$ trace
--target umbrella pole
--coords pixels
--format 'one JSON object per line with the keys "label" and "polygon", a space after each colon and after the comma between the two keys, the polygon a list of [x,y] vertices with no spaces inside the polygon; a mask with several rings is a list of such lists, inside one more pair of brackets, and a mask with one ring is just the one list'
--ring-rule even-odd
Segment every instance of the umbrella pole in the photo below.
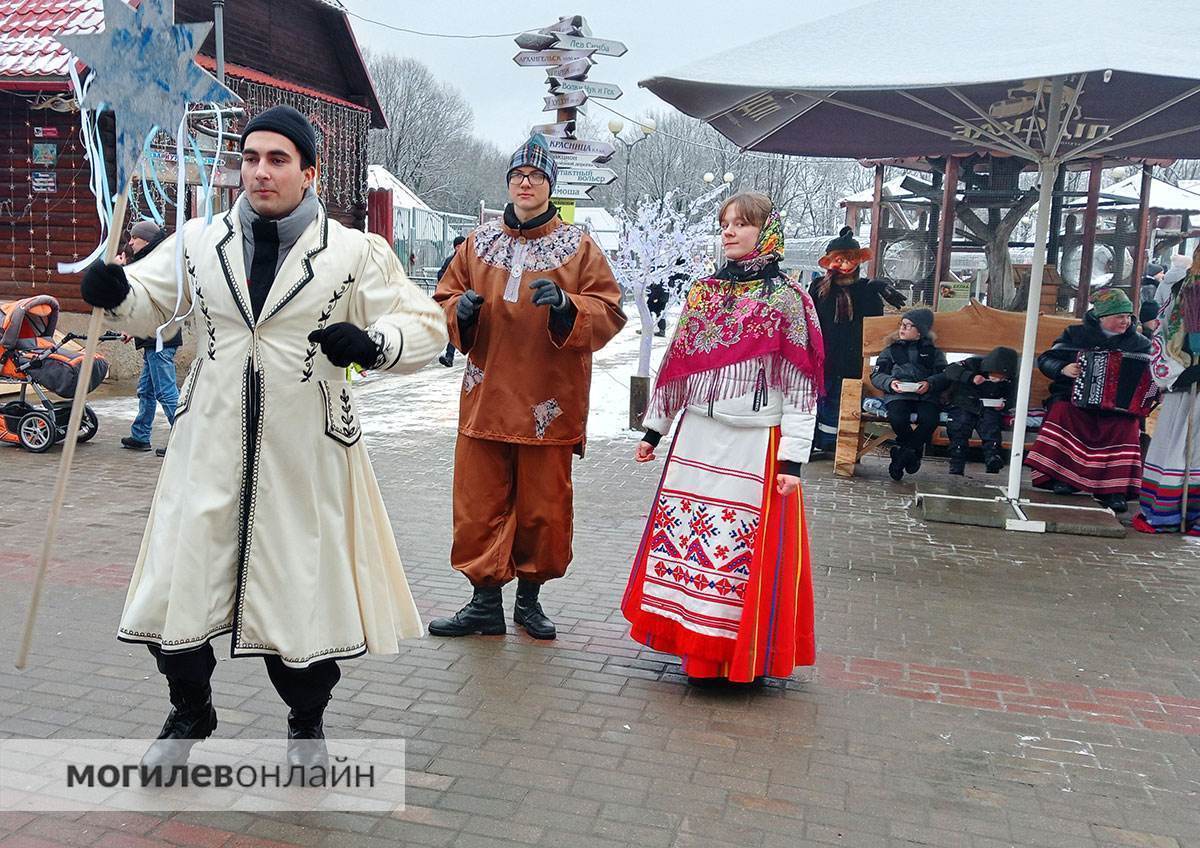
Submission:
{"label": "umbrella pole", "polygon": [[[33,583],[33,590],[15,662],[16,669],[25,669],[32,641],[33,631],[50,556],[63,506],[82,416],[88,392],[93,365],[103,321],[103,310],[95,306],[89,319],[84,355],[69,418],[40,556]],[[120,245],[129,192],[127,187],[116,200],[103,259],[107,263],[113,263]]]}
{"label": "umbrella pole", "polygon": [[1017,399],[1010,457],[1007,497],[1012,502],[1016,502],[1020,496],[1025,441],[1034,362],[1036,351],[1036,336],[1047,247],[1052,197],[1058,164],[1055,160],[1047,158],[1039,162],[1039,196],[1035,235],[1035,245],[1029,285],[1028,299],[1021,355]]}

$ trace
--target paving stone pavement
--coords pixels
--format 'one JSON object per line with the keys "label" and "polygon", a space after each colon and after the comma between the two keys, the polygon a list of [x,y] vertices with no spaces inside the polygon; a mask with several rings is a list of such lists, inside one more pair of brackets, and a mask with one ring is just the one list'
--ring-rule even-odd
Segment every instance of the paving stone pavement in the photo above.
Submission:
{"label": "paving stone pavement", "polygon": [[[612,431],[593,438],[576,469],[576,559],[567,577],[545,589],[545,606],[559,625],[560,639],[542,644],[522,636],[404,642],[399,656],[348,661],[325,722],[330,736],[408,739],[407,807],[396,813],[0,814],[0,848],[205,846],[567,846],[577,848],[740,846],[933,846],[1083,848],[1200,848],[1200,540],[1132,535],[1124,540],[1028,535],[948,525],[924,525],[910,509],[911,485],[891,483],[880,460],[868,459],[855,480],[836,479],[828,461],[808,467],[805,487],[814,562],[819,665],[747,694],[687,688],[676,662],[630,642],[618,605],[660,467],[632,463],[634,437]],[[119,643],[113,636],[157,475],[158,458],[118,448],[134,409],[127,398],[100,399],[102,434],[80,450],[28,670],[0,667],[0,735],[7,737],[153,737],[168,709],[165,689],[144,648]],[[447,565],[456,390],[461,364],[453,371],[430,368],[415,379],[373,378],[357,388],[371,452],[418,605],[426,618],[458,609],[469,590]],[[0,486],[8,494],[0,516],[0,635],[15,653],[57,458],[2,448]],[[257,659],[223,660],[213,678],[222,736],[282,735],[285,712]],[[930,460],[923,474],[943,475],[945,466]]]}

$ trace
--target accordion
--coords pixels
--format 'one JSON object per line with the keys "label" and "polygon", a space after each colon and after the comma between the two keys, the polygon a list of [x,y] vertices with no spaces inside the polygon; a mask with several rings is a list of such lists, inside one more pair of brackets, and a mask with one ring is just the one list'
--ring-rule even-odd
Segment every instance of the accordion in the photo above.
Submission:
{"label": "accordion", "polygon": [[1158,391],[1150,372],[1150,355],[1115,351],[1082,351],[1077,358],[1081,371],[1073,386],[1072,403],[1081,408],[1124,413],[1137,416],[1149,415],[1157,401]]}

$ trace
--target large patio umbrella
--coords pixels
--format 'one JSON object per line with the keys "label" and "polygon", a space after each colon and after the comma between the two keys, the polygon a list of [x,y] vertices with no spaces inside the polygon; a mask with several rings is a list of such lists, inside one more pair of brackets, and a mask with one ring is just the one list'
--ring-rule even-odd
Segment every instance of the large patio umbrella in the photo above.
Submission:
{"label": "large patio umbrella", "polygon": [[1054,179],[1061,163],[1109,155],[1153,161],[1200,157],[1200,57],[1193,28],[1174,25],[1194,19],[1200,8],[1196,0],[1059,0],[1004,0],[979,8],[962,0],[880,0],[726,51],[667,75],[653,77],[639,83],[683,112],[706,121],[743,150],[796,155],[864,159],[963,156],[981,152],[1021,158],[1037,165],[1040,192],[1007,495],[1011,504],[1018,504],[1037,323]]}

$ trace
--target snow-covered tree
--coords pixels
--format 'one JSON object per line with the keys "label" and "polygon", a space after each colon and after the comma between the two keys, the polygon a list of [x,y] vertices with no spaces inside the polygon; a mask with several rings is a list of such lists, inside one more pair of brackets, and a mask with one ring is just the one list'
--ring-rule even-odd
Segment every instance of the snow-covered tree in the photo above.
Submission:
{"label": "snow-covered tree", "polygon": [[676,203],[675,191],[658,198],[643,196],[633,210],[619,209],[616,214],[619,227],[619,246],[612,264],[617,279],[636,304],[642,329],[637,376],[648,377],[655,323],[647,302],[648,292],[657,284],[661,284],[672,301],[687,293],[673,290],[669,280],[678,274],[695,279],[709,260],[708,254],[716,229],[715,208],[724,186],[690,203]]}

